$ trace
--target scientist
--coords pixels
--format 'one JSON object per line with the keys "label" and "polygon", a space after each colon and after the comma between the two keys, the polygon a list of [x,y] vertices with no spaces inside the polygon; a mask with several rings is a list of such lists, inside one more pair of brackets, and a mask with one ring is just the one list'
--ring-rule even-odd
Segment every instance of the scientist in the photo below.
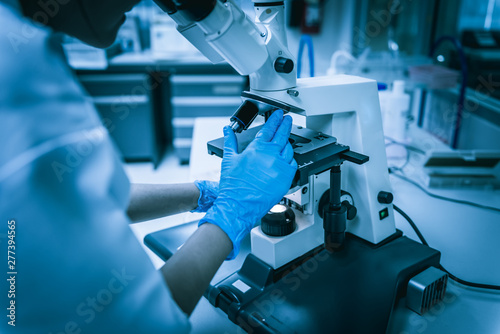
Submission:
{"label": "scientist", "polygon": [[[130,185],[107,132],[65,60],[59,40],[52,30],[67,33],[97,47],[106,47],[113,42],[125,15],[138,1],[131,0],[0,0],[0,198],[2,258],[6,261],[8,239],[14,253],[10,281],[2,279],[1,292],[2,317],[0,333],[186,333],[190,328],[188,318],[221,263],[236,256],[241,241],[254,225],[288,191],[297,167],[288,139],[291,127],[291,118],[276,111],[245,151],[238,153],[236,136],[229,127],[224,128],[225,148],[219,185],[204,181],[193,184],[169,185]],[[207,212],[196,231],[176,254],[157,272],[128,226],[130,222],[156,218],[190,209]],[[16,232],[7,234],[7,226]]]}

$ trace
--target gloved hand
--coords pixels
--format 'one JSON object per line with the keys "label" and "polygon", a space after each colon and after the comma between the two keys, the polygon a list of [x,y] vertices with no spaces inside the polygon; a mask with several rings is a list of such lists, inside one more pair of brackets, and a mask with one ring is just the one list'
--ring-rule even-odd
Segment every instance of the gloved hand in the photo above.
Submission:
{"label": "gloved hand", "polygon": [[190,212],[206,212],[213,204],[218,195],[219,188],[219,184],[218,182],[203,180],[196,180],[194,183],[198,188],[200,192],[200,195],[198,199],[198,206]]}
{"label": "gloved hand", "polygon": [[199,224],[210,223],[217,225],[228,235],[233,244],[233,250],[227,259],[233,259],[238,254],[241,241],[261,218],[288,192],[297,169],[297,164],[293,157],[293,149],[288,140],[291,130],[292,120],[290,116],[283,117],[283,112],[279,110],[273,113],[254,139],[243,152],[239,154],[237,140],[233,131],[228,127],[224,127],[224,154],[221,167],[221,178],[219,184],[219,193],[213,205]]}

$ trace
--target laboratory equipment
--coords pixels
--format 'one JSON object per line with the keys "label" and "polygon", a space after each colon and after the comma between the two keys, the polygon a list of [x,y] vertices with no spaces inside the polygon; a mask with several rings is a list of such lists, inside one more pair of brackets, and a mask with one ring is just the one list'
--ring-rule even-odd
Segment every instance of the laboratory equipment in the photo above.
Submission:
{"label": "laboratory equipment", "polygon": [[[499,75],[498,67],[500,44],[500,30],[471,30],[467,29],[462,32],[461,41],[463,46],[467,64],[468,74],[467,87],[485,92],[495,98],[500,99],[500,93],[498,89]],[[456,53],[452,53],[451,64],[452,68],[461,68],[456,56]]]}
{"label": "laboratory equipment", "polygon": [[[232,1],[207,3],[157,0],[178,24],[178,30],[185,33],[192,43],[212,60],[215,53],[232,65],[239,73],[250,77],[250,91],[242,94],[243,103],[238,112],[246,117],[232,117],[231,124],[238,134],[239,150],[243,150],[253,138],[258,128],[248,128],[256,114],[267,115],[278,108],[305,116],[305,126],[293,126],[291,137],[298,169],[295,179],[282,204],[293,210],[295,224],[277,223],[278,227],[269,226],[270,217],[264,218],[264,228],[257,226],[251,230],[251,252],[240,269],[210,289],[207,297],[212,304],[226,312],[231,320],[247,330],[265,332],[385,332],[395,303],[406,293],[406,286],[412,277],[432,266],[439,267],[440,253],[405,237],[395,228],[391,189],[388,173],[376,81],[347,75],[296,79],[295,60],[288,50],[283,18],[284,2],[266,1],[255,2],[256,19],[253,23]],[[222,156],[222,138],[208,143],[209,153]],[[445,285],[434,284],[431,278],[431,291],[442,295]],[[276,236],[281,229],[283,236]],[[443,278],[437,274],[436,281]]]}
{"label": "laboratory equipment", "polygon": [[465,150],[445,151],[433,150],[427,154],[423,167],[425,174],[425,181],[428,187],[435,188],[500,188],[500,151],[496,150]]}

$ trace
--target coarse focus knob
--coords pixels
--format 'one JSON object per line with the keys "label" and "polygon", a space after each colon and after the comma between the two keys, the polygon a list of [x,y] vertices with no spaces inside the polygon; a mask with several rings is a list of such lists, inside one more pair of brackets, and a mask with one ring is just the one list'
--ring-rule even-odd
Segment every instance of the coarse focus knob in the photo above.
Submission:
{"label": "coarse focus knob", "polygon": [[384,191],[380,191],[378,194],[377,198],[379,203],[386,204],[391,204],[393,200],[393,194],[389,192]]}
{"label": "coarse focus knob", "polygon": [[273,206],[269,212],[261,219],[261,228],[263,232],[267,235],[272,236],[285,236],[291,234],[295,229],[295,215],[293,211],[289,206],[278,204]]}
{"label": "coarse focus knob", "polygon": [[290,59],[282,57],[278,57],[275,61],[274,63],[274,67],[277,72],[282,73],[287,73],[287,74],[293,71],[294,65],[293,61]]}

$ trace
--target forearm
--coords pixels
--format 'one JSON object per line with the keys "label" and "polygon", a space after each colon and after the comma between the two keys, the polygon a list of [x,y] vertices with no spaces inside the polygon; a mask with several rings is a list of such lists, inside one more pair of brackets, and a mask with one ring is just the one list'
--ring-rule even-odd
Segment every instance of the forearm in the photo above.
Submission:
{"label": "forearm", "polygon": [[186,314],[190,315],[220,266],[232,250],[233,245],[231,241],[225,233],[217,226],[207,223],[199,227],[191,237],[184,244],[165,264],[161,269],[163,276],[169,287],[172,295],[174,299],[179,306]]}
{"label": "forearm", "polygon": [[181,184],[131,184],[130,201],[127,213],[132,222],[139,222],[162,217],[192,210],[196,208],[198,204],[198,200],[200,193],[198,188],[192,183],[185,183]]}

